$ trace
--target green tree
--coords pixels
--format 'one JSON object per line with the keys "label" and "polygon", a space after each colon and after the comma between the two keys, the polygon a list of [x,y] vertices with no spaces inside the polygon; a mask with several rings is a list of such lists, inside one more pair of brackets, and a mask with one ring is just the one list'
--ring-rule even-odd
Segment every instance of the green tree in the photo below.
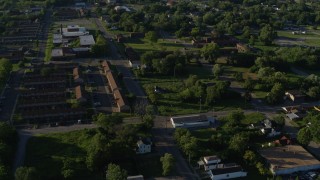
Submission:
{"label": "green tree", "polygon": [[213,74],[216,78],[217,77],[223,73],[223,67],[219,64],[215,64],[212,69]]}
{"label": "green tree", "polygon": [[108,166],[106,174],[107,180],[126,180],[127,178],[127,172],[123,169],[119,168],[121,167],[115,164],[110,163],[109,165],[108,163]]}
{"label": "green tree", "polygon": [[268,171],[261,162],[258,162],[256,165],[256,167],[261,175],[265,175],[269,172]]}
{"label": "green tree", "polygon": [[285,93],[283,85],[279,83],[275,83],[271,90],[271,92],[267,95],[266,99],[269,104],[275,104],[281,102],[283,99],[284,93]]}
{"label": "green tree", "polygon": [[0,141],[1,141],[9,145],[13,145],[17,142],[18,138],[17,133],[15,129],[15,128],[4,122],[0,122]]}
{"label": "green tree", "polygon": [[248,165],[255,165],[257,162],[257,158],[256,154],[252,151],[248,150],[246,150],[244,155],[243,158]]}
{"label": "green tree", "polygon": [[172,154],[166,153],[165,152],[164,156],[161,157],[160,160],[162,164],[162,168],[163,170],[162,175],[166,176],[173,170],[175,162],[175,160]]}
{"label": "green tree", "polygon": [[255,84],[251,77],[248,77],[245,81],[243,85],[243,86],[246,90],[251,91],[254,89]]}
{"label": "green tree", "polygon": [[193,38],[195,38],[199,36],[200,34],[200,28],[198,27],[194,27],[196,28],[192,28],[191,33],[190,33]]}
{"label": "green tree", "polygon": [[234,127],[238,126],[245,117],[244,112],[239,110],[238,110],[231,112],[227,117],[228,123],[227,121],[228,126],[233,127]]}
{"label": "green tree", "polygon": [[145,114],[147,115],[144,115],[142,119],[143,123],[147,129],[151,130],[154,124],[154,116],[149,114]]}
{"label": "green tree", "polygon": [[[207,12],[203,17],[203,22],[209,25],[213,25],[215,18],[214,14],[211,12]],[[320,20],[319,21],[320,23]]]}
{"label": "green tree", "polygon": [[237,134],[233,136],[230,140],[229,145],[229,149],[230,149],[238,153],[242,154],[247,147],[249,140],[248,136],[246,134],[240,133],[241,134]]}
{"label": "green tree", "polygon": [[216,60],[219,56],[219,49],[218,45],[214,43],[209,43],[211,44],[207,44],[201,49],[201,53],[203,57],[211,63],[215,63]]}
{"label": "green tree", "polygon": [[314,99],[319,99],[320,97],[320,87],[319,86],[315,86],[310,88],[309,89],[307,93],[308,96]]}
{"label": "green tree", "polygon": [[40,180],[39,174],[35,168],[33,167],[19,167],[15,172],[15,180]]}
{"label": "green tree", "polygon": [[305,146],[307,146],[310,142],[312,139],[312,135],[310,129],[307,127],[303,127],[305,128],[300,129],[297,135],[297,139],[299,143]]}
{"label": "green tree", "polygon": [[8,168],[1,164],[0,165],[0,179],[3,180],[10,180],[11,178],[9,173]]}
{"label": "green tree", "polygon": [[249,26],[245,26],[243,29],[242,37],[243,36],[245,38],[249,38],[250,36],[250,27]]}
{"label": "green tree", "polygon": [[0,61],[0,71],[1,75],[5,75],[9,74],[12,70],[13,67],[11,62],[9,62],[11,61],[5,58],[1,58]]}
{"label": "green tree", "polygon": [[99,34],[96,39],[96,43],[91,47],[91,53],[96,57],[98,57],[106,55],[107,53],[108,46],[107,41],[103,36]]}
{"label": "green tree", "polygon": [[146,39],[150,40],[151,42],[156,43],[157,42],[159,38],[156,32],[154,31],[150,31],[145,34]]}
{"label": "green tree", "polygon": [[266,45],[270,45],[276,37],[277,34],[276,33],[272,27],[268,24],[264,26],[260,31],[259,37],[260,41],[264,43]]}
{"label": "green tree", "polygon": [[122,123],[123,119],[119,114],[115,113],[111,114],[112,115],[107,115],[103,113],[99,113],[94,119],[96,120],[96,124],[109,132],[114,132],[114,127],[117,125]]}

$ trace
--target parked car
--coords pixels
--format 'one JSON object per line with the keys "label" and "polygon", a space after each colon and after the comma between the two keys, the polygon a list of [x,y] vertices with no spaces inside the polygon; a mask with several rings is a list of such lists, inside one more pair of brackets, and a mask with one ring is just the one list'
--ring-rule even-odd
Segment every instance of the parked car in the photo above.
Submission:
{"label": "parked car", "polygon": [[94,104],[92,105],[97,106],[101,106],[101,103],[99,102],[94,102]]}

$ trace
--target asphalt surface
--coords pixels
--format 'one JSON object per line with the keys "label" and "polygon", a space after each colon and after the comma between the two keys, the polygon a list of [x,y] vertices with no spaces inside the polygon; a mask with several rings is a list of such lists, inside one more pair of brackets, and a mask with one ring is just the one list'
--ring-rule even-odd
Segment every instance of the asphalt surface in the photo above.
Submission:
{"label": "asphalt surface", "polygon": [[155,146],[156,152],[162,155],[166,153],[168,153],[172,154],[175,159],[176,162],[175,167],[175,171],[179,176],[175,177],[171,177],[174,179],[178,179],[193,180],[200,179],[200,178],[197,174],[192,172],[186,161],[182,156],[178,148],[175,143],[172,135],[174,130],[171,125],[168,121],[168,117],[163,117],[159,116],[154,120],[155,124],[153,129],[153,133],[155,142]]}
{"label": "asphalt surface", "polygon": [[51,23],[52,9],[47,9],[46,13],[44,17],[44,24],[43,29],[39,38],[39,47],[38,56],[38,60],[43,61],[44,61],[45,54],[47,43],[48,38],[48,34],[50,30]]}
{"label": "asphalt surface", "polygon": [[1,102],[1,106],[0,119],[3,121],[11,122],[9,123],[12,124],[11,118],[16,104],[19,92],[18,87],[19,89],[21,79],[23,76],[24,69],[23,71],[23,69],[16,72],[11,72],[10,76],[8,79],[7,84],[7,88],[5,88],[2,92],[0,102]]}
{"label": "asphalt surface", "polygon": [[[108,89],[108,88],[106,85],[106,77],[102,74],[100,72],[98,68],[96,67],[92,67],[94,68],[89,68],[93,71],[89,73],[87,73],[87,78],[88,82],[92,82],[97,89],[92,94],[92,100],[93,104],[98,112],[112,113],[112,103],[111,103],[113,98],[112,95]],[[101,105],[94,105],[95,103],[99,103]]]}

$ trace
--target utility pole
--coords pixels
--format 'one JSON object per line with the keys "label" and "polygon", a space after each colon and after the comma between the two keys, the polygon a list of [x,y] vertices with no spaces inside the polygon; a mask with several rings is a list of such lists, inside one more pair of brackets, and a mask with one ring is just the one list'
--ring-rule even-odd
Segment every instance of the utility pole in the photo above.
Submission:
{"label": "utility pole", "polygon": [[201,95],[200,98],[200,112],[198,113],[201,113]]}

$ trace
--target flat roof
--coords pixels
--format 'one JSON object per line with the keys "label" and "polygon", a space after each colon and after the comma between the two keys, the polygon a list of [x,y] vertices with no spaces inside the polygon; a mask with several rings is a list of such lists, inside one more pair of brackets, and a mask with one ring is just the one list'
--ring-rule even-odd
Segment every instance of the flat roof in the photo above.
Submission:
{"label": "flat roof", "polygon": [[63,55],[63,49],[61,48],[57,49],[52,49],[51,56],[54,57],[62,57]]}
{"label": "flat roof", "polygon": [[205,156],[204,159],[208,161],[221,160],[218,156]]}
{"label": "flat roof", "polygon": [[135,176],[129,176],[128,175],[127,180],[144,180],[144,179],[143,175],[137,175]]}
{"label": "flat roof", "polygon": [[320,161],[318,160],[314,157],[301,146],[297,145],[286,145],[288,146],[274,147],[261,150],[260,149],[260,154],[269,162],[274,169],[275,170],[294,168],[303,166],[320,165]]}
{"label": "flat roof", "polygon": [[175,123],[181,123],[196,122],[208,121],[208,120],[207,116],[203,115],[191,115],[187,116],[183,116],[171,117],[171,118],[174,122]]}
{"label": "flat roof", "polygon": [[217,168],[212,170],[211,171],[213,175],[217,175],[230,173],[239,172],[243,171],[242,167],[238,165],[233,165],[235,166],[229,166],[221,168]]}
{"label": "flat roof", "polygon": [[95,43],[95,41],[92,35],[85,35],[83,36],[79,36],[80,40],[80,44],[81,46],[94,45]]}

